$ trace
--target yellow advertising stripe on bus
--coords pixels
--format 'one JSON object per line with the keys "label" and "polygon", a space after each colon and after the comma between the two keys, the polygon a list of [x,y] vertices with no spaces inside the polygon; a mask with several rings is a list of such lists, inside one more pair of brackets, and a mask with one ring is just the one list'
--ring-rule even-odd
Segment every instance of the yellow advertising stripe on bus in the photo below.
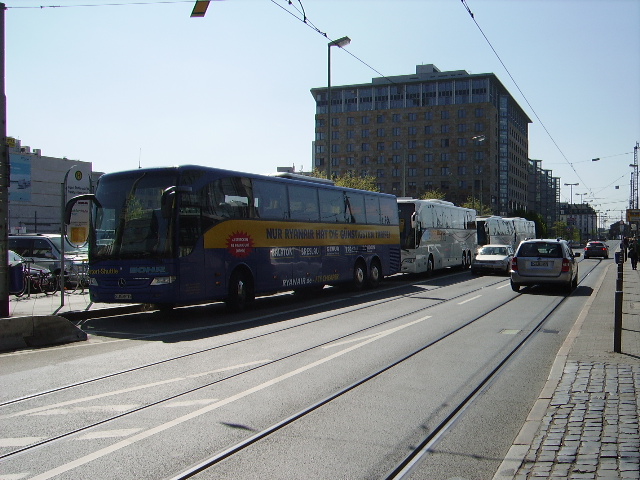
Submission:
{"label": "yellow advertising stripe on bus", "polygon": [[207,231],[204,235],[204,248],[229,248],[230,242],[245,243],[255,248],[266,247],[313,246],[326,245],[348,245],[399,244],[399,229],[397,225],[361,225],[272,221],[230,220],[219,224]]}

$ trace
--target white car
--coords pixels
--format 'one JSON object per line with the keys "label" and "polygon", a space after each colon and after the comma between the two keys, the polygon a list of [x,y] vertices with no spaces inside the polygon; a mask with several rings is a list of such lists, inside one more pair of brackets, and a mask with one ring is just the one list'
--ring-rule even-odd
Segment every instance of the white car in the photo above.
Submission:
{"label": "white car", "polygon": [[471,263],[471,274],[490,273],[509,274],[511,263],[514,253],[513,249],[510,245],[500,244],[489,244],[479,248]]}

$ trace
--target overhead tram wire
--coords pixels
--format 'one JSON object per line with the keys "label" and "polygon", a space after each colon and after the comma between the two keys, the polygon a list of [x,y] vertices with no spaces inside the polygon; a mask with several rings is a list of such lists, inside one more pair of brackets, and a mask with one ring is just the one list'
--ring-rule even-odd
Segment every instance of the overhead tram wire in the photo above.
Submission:
{"label": "overhead tram wire", "polygon": [[559,152],[574,172],[580,181],[582,185],[586,185],[578,173],[573,164],[568,159],[539,116],[525,95],[507,67],[490,41],[480,26],[475,18],[475,16],[469,7],[466,2],[468,0],[461,0],[462,4],[469,14],[478,29],[490,47],[505,70],[529,107],[540,124]]}

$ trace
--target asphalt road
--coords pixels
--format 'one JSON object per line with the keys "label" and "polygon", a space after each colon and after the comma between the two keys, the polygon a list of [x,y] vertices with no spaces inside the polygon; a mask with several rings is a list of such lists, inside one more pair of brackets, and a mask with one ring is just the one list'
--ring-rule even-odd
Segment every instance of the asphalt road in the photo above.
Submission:
{"label": "asphalt road", "polygon": [[506,276],[473,276],[467,271],[443,272],[431,278],[392,277],[378,290],[358,293],[326,290],[310,299],[284,294],[257,300],[255,308],[240,314],[227,314],[221,304],[177,309],[170,315],[154,312],[86,320],[81,327],[91,335],[87,342],[0,355],[0,478],[98,478],[178,478],[255,479],[359,479],[390,478],[390,472],[431,434],[426,453],[406,477],[430,479],[487,479],[495,473],[543,386],[557,352],[591,292],[606,260],[580,261],[580,287],[569,296],[553,289],[531,288],[512,293]]}

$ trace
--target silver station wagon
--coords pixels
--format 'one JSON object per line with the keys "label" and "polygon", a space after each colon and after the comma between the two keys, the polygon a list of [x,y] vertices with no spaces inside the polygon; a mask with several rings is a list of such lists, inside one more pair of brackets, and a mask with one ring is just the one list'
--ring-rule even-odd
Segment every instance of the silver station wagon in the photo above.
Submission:
{"label": "silver station wagon", "polygon": [[549,284],[563,286],[566,292],[570,292],[577,287],[578,279],[578,263],[574,258],[580,256],[580,252],[574,254],[566,241],[553,239],[536,239],[521,242],[511,263],[511,287],[517,293],[522,286]]}

